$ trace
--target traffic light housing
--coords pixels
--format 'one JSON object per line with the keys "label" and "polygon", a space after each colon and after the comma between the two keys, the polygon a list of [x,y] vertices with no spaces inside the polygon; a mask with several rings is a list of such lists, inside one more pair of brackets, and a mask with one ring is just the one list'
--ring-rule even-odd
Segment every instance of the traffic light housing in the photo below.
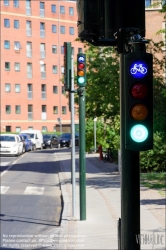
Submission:
{"label": "traffic light housing", "polygon": [[84,87],[86,84],[86,55],[82,53],[78,53],[80,54],[77,54],[77,85],[80,87]]}
{"label": "traffic light housing", "polygon": [[153,63],[152,54],[144,52],[138,51],[124,55],[124,63],[125,85],[125,144],[125,148],[129,150],[136,151],[143,151],[148,150],[153,148]]}
{"label": "traffic light housing", "polygon": [[68,91],[70,90],[71,86],[71,42],[64,42],[64,82],[65,90]]}

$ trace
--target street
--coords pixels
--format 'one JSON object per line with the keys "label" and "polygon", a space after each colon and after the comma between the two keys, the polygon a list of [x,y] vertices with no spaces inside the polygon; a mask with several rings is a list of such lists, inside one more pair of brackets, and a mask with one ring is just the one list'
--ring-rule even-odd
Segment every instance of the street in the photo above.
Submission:
{"label": "street", "polygon": [[1,249],[13,248],[16,249],[31,249],[34,247],[40,249],[40,242],[43,244],[53,228],[55,233],[59,226],[62,210],[61,190],[60,190],[58,174],[60,168],[58,164],[55,160],[56,149],[52,149],[50,150],[38,150],[26,153],[17,158],[18,157],[2,157],[1,160]]}

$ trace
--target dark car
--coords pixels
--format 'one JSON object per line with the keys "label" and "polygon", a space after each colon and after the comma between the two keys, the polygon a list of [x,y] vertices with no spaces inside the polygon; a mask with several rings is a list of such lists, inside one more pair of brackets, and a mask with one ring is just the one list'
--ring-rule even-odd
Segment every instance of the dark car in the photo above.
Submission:
{"label": "dark car", "polygon": [[[62,147],[67,147],[71,146],[71,133],[63,133],[59,138],[61,148]],[[78,146],[79,144],[79,139],[78,135],[75,135],[75,146]]]}
{"label": "dark car", "polygon": [[58,136],[53,134],[43,134],[43,148],[47,148],[50,147],[48,148],[56,147],[60,147],[60,144]]}
{"label": "dark car", "polygon": [[19,134],[20,137],[23,142],[24,147],[23,152],[24,150],[27,151],[32,151],[33,149],[33,144],[31,140],[30,135],[26,134]]}

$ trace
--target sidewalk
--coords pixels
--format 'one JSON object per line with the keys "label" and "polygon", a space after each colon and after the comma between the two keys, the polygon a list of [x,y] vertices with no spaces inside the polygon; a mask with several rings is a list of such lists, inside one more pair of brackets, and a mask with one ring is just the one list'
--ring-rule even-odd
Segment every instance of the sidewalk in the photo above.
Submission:
{"label": "sidewalk", "polygon": [[[98,154],[86,154],[86,220],[80,222],[79,197],[79,156],[76,152],[76,215],[74,219],[72,216],[72,197],[71,172],[71,153],[68,151],[64,152],[56,153],[56,159],[59,163],[61,168],[59,175],[61,185],[61,189],[64,203],[64,207],[61,225],[59,231],[59,244],[58,249],[118,249],[117,230],[117,224],[118,220],[121,216],[120,211],[121,204],[120,197],[120,176],[117,170],[117,164],[112,163],[100,161]],[[165,222],[165,213],[157,218],[151,210],[155,210],[149,205],[149,200],[153,201],[154,197],[150,197],[147,199],[145,194],[147,189],[142,187],[141,189],[144,195],[141,204],[141,236],[142,242],[141,249],[165,249],[165,233],[164,228]],[[156,193],[157,201],[155,198],[155,209],[165,211],[164,198]],[[154,195],[153,191],[151,195]]]}

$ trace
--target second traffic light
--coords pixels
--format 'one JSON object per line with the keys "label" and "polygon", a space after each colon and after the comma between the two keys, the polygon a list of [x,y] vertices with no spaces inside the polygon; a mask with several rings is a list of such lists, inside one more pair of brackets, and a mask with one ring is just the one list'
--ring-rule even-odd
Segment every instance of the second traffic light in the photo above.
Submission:
{"label": "second traffic light", "polygon": [[86,55],[82,53],[78,53],[80,54],[77,54],[77,85],[81,87],[84,87],[86,84]]}
{"label": "second traffic light", "polygon": [[148,150],[153,148],[153,69],[152,54],[144,52],[139,51],[137,52],[133,52],[125,55],[124,59],[125,59],[124,63],[125,67],[125,100],[125,148],[130,150],[137,151],[141,151]]}

